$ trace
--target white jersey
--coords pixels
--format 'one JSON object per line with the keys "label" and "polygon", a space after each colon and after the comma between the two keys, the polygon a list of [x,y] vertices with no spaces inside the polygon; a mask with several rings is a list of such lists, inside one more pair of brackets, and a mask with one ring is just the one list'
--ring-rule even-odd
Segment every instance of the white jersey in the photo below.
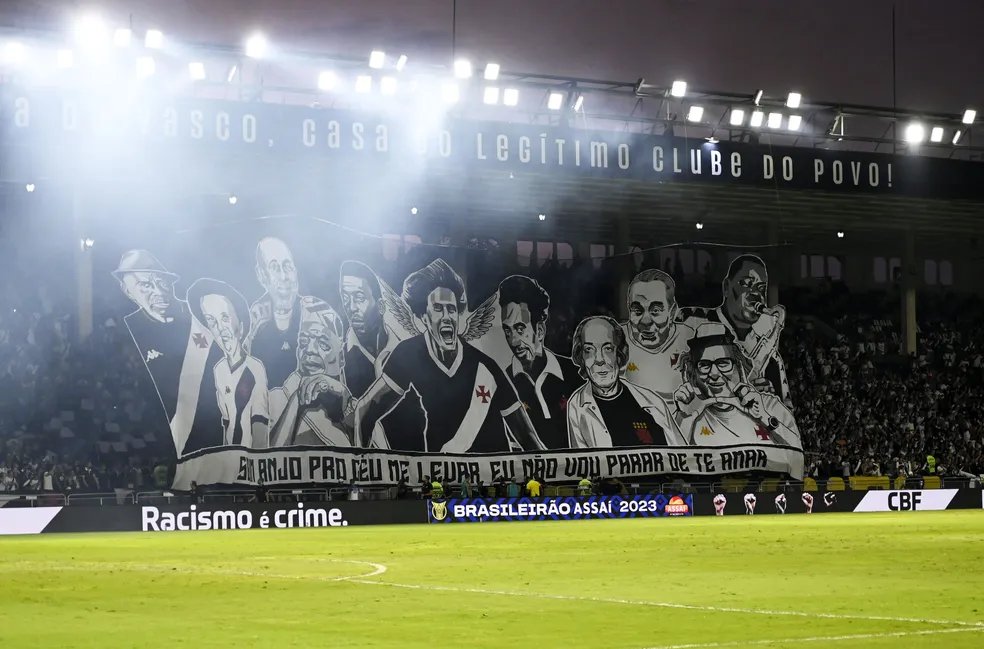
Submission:
{"label": "white jersey", "polygon": [[686,417],[680,424],[684,436],[690,444],[701,446],[723,446],[752,443],[762,444],[775,443],[784,443],[797,448],[801,447],[799,432],[792,414],[778,398],[772,395],[759,393],[761,400],[761,417],[755,417],[744,410],[731,405],[713,404],[707,407],[703,411]]}
{"label": "white jersey", "polygon": [[623,327],[628,341],[629,351],[628,365],[625,374],[626,380],[656,392],[669,404],[673,404],[673,393],[682,385],[681,363],[682,355],[689,350],[688,342],[694,334],[694,330],[683,324],[677,323],[673,325],[673,330],[670,337],[660,349],[650,350],[638,344],[632,337],[630,326],[627,322]]}
{"label": "white jersey", "polygon": [[223,420],[225,445],[242,445],[251,449],[258,443],[260,448],[267,446],[267,440],[253,440],[252,423],[259,423],[269,426],[269,403],[266,372],[262,362],[251,356],[247,356],[235,369],[230,369],[227,359],[223,358],[214,366],[214,375],[219,409]]}

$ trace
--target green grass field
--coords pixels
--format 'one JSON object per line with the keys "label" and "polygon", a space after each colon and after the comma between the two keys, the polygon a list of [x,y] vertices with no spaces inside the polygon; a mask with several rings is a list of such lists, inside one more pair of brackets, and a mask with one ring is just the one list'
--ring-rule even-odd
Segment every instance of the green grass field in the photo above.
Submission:
{"label": "green grass field", "polygon": [[977,648],[984,645],[984,511],[747,517],[238,531],[61,535],[0,538],[0,647],[460,647],[603,648],[696,647]]}

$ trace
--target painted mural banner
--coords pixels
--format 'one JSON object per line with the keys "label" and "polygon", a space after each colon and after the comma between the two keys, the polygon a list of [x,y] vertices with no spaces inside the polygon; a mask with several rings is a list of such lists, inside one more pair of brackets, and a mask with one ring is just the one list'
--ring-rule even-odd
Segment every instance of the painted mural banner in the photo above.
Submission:
{"label": "painted mural banner", "polygon": [[551,310],[561,307],[535,279],[518,274],[491,280],[481,295],[471,295],[464,277],[444,257],[448,249],[428,248],[413,270],[376,272],[368,261],[350,258],[361,240],[328,226],[291,222],[275,234],[241,225],[225,236],[220,250],[209,240],[158,242],[159,250],[124,249],[110,275],[134,308],[122,318],[152,382],[173,440],[176,490],[197,484],[394,483],[402,478],[412,485],[436,476],[491,480],[539,474],[547,480],[599,476],[714,475],[751,470],[802,477],[802,447],[778,345],[787,314],[783,306],[767,306],[768,274],[764,261],[753,255],[737,256],[722,277],[722,301],[714,307],[680,307],[673,277],[659,269],[643,270],[629,281],[625,323],[606,315],[588,315],[568,331],[547,333]]}
{"label": "painted mural banner", "polygon": [[128,141],[144,157],[186,150],[236,156],[254,152],[268,159],[309,161],[325,170],[364,163],[381,170],[385,164],[432,164],[449,168],[487,169],[668,182],[690,182],[950,198],[981,198],[984,194],[984,164],[966,161],[723,141],[712,145],[703,139],[530,124],[487,122],[434,115],[432,128],[425,129],[404,109],[376,112],[199,98],[147,99],[136,101],[26,87],[6,87],[0,97],[0,133],[4,142],[19,146],[86,148],[110,140],[117,148]]}

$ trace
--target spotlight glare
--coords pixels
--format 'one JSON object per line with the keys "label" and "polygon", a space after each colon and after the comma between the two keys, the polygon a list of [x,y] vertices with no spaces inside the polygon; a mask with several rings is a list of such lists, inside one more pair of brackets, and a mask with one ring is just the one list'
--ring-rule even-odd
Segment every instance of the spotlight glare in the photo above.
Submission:
{"label": "spotlight glare", "polygon": [[744,121],[744,110],[740,109],[732,109],[730,115],[730,124],[733,126],[741,126]]}
{"label": "spotlight glare", "polygon": [[82,47],[89,49],[99,49],[105,47],[108,43],[108,31],[106,26],[102,19],[96,15],[85,15],[76,20],[73,31],[75,39]]}
{"label": "spotlight glare", "polygon": [[759,107],[762,97],[763,99],[764,91],[760,89],[756,91],[754,98],[754,105]]}
{"label": "spotlight glare", "polygon": [[154,74],[156,67],[154,59],[149,56],[140,56],[136,62],[136,69],[138,77],[145,78],[152,76]]}
{"label": "spotlight glare", "polygon": [[963,133],[962,130],[956,130],[952,139],[952,145],[957,145],[959,142],[961,138]]}
{"label": "spotlight glare", "polygon": [[499,88],[494,86],[488,86],[484,88],[483,99],[483,103],[490,105],[494,105],[498,103],[499,97]]}
{"label": "spotlight glare", "polygon": [[579,112],[583,109],[584,99],[584,94],[578,94],[573,107],[574,112]]}
{"label": "spotlight glare", "polygon": [[685,96],[687,88],[687,82],[682,80],[677,80],[672,83],[671,90],[671,95],[679,98]]}
{"label": "spotlight glare", "polygon": [[389,76],[384,76],[380,81],[380,90],[383,95],[390,96],[396,94],[397,85],[397,81],[395,77]]}
{"label": "spotlight glare", "polygon": [[398,59],[395,67],[397,71],[401,71],[405,68],[408,61],[408,56],[405,54],[401,54]]}
{"label": "spotlight glare", "polygon": [[904,138],[907,143],[914,144],[920,144],[925,138],[925,128],[921,123],[913,122],[906,127],[904,134]]}
{"label": "spotlight glare", "polygon": [[372,87],[372,77],[368,75],[359,75],[356,79],[355,89],[357,93],[364,94],[370,92]]}
{"label": "spotlight glare", "polygon": [[74,66],[74,54],[72,50],[66,49],[59,49],[56,58],[58,68],[63,69],[67,69]]}
{"label": "spotlight glare", "polygon": [[380,50],[374,50],[370,53],[369,60],[369,67],[373,69],[379,69],[383,68],[385,61],[385,52]]}
{"label": "spotlight glare", "polygon": [[335,87],[337,80],[336,74],[332,71],[326,70],[320,73],[318,77],[318,89],[324,91],[330,91]]}
{"label": "spotlight glare", "polygon": [[36,185],[33,183],[29,183],[25,185],[25,189],[28,193],[32,193],[36,190]]}
{"label": "spotlight glare", "polygon": [[194,81],[201,81],[206,79],[206,71],[204,63],[199,61],[193,61],[188,64],[189,77]]}
{"label": "spotlight glare", "polygon": [[23,44],[17,41],[10,41],[4,47],[2,53],[2,62],[5,64],[14,66],[22,64],[26,57],[26,50]]}
{"label": "spotlight glare", "polygon": [[563,104],[564,100],[564,94],[557,92],[551,92],[549,95],[547,105],[549,110],[559,110]]}
{"label": "spotlight glare", "polygon": [[762,126],[764,115],[763,111],[756,110],[751,113],[750,122],[750,126],[757,128]]}
{"label": "spotlight glare", "polygon": [[783,113],[773,112],[768,115],[767,124],[768,128],[776,129],[781,128]]}
{"label": "spotlight glare", "polygon": [[227,83],[232,83],[236,76],[238,72],[238,64],[233,64],[230,68],[227,77]]}
{"label": "spotlight glare", "polygon": [[801,94],[797,92],[790,92],[787,97],[786,105],[787,107],[795,109],[800,107],[802,98]]}
{"label": "spotlight glare", "polygon": [[235,194],[231,194],[228,198],[228,201],[230,205],[236,205],[238,202],[238,198]]}
{"label": "spotlight glare", "polygon": [[413,215],[417,215],[418,213],[418,208],[414,206],[412,208],[411,206],[410,213]]}
{"label": "spotlight glare", "polygon": [[245,49],[245,53],[247,57],[255,59],[263,59],[267,53],[268,47],[268,43],[266,37],[260,33],[255,33],[246,40]]}
{"label": "spotlight glare", "polygon": [[466,59],[458,59],[454,61],[454,77],[461,79],[466,79],[472,77],[472,69],[470,61]]}
{"label": "spotlight glare", "polygon": [[114,30],[113,37],[113,43],[115,47],[121,48],[125,48],[130,46],[132,38],[132,31],[128,28],[118,28]]}
{"label": "spotlight glare", "polygon": [[151,29],[146,31],[144,43],[146,48],[151,49],[160,49],[163,47],[164,39],[163,33],[159,30],[155,29]]}
{"label": "spotlight glare", "polygon": [[454,83],[445,83],[442,87],[441,97],[444,102],[448,104],[454,104],[458,102],[460,95],[458,85]]}
{"label": "spotlight glare", "polygon": [[842,239],[845,237],[845,232],[843,231],[836,231],[838,232],[836,234],[837,238]]}
{"label": "spotlight glare", "polygon": [[539,213],[538,215],[538,219],[541,221],[545,221],[546,217],[547,216],[543,213]]}
{"label": "spotlight glare", "polygon": [[939,126],[935,126],[931,129],[930,140],[931,142],[936,143],[942,142],[944,134],[944,129]]}
{"label": "spotlight glare", "polygon": [[793,131],[797,131],[800,129],[802,122],[802,117],[799,115],[790,115],[788,122],[788,126],[789,130]]}
{"label": "spotlight glare", "polygon": [[695,226],[697,230],[701,230],[704,228],[704,224],[703,223],[698,221],[698,222],[695,223]]}
{"label": "spotlight glare", "polygon": [[503,92],[503,101],[504,105],[513,107],[518,104],[519,93],[518,89],[514,88],[506,88]]}
{"label": "spotlight glare", "polygon": [[976,118],[976,110],[968,108],[965,111],[962,118],[962,123],[968,125],[973,124]]}
{"label": "spotlight glare", "polygon": [[692,105],[689,109],[687,117],[687,120],[691,122],[700,122],[702,119],[704,111],[703,107],[699,105]]}
{"label": "spotlight glare", "polygon": [[484,75],[484,80],[494,81],[498,79],[500,70],[500,65],[497,63],[488,63],[485,68]]}

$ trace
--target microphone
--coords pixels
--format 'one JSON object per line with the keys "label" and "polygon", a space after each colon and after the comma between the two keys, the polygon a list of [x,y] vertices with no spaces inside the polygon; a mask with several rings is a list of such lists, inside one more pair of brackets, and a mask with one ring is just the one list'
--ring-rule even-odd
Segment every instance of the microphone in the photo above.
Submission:
{"label": "microphone", "polygon": [[766,313],[768,309],[767,305],[763,302],[757,302],[753,305],[753,309],[757,314],[762,314]]}

